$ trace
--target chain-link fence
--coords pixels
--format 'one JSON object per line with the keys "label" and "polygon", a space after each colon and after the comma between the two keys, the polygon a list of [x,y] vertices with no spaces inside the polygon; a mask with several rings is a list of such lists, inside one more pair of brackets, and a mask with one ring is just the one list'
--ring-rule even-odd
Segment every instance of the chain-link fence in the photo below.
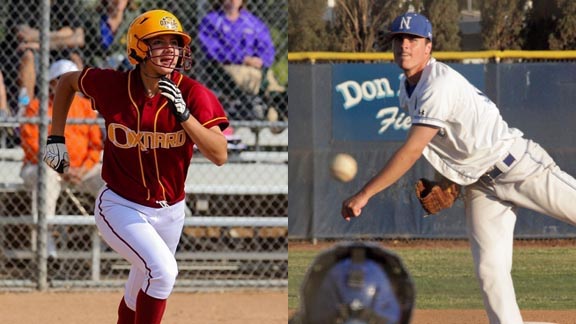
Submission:
{"label": "chain-link fence", "polygon": [[[259,33],[252,48],[238,49],[231,52],[250,53],[262,59],[261,67],[249,69],[258,82],[251,88],[244,87],[232,71],[246,69],[247,63],[209,55],[209,48],[232,37],[221,23],[223,0],[173,1],[129,0],[126,8],[122,10],[123,1],[105,0],[79,0],[41,1],[10,0],[0,3],[0,61],[3,81],[0,85],[0,289],[122,286],[130,266],[100,238],[93,220],[94,197],[101,182],[99,172],[102,143],[106,140],[102,122],[85,98],[76,99],[70,112],[66,136],[71,160],[78,159],[78,171],[63,179],[37,160],[45,142],[51,109],[50,98],[57,74],[71,68],[49,69],[52,63],[64,59],[72,61],[77,67],[92,66],[122,70],[131,68],[125,57],[125,34],[131,20],[144,11],[160,8],[173,12],[180,20],[185,31],[191,35],[194,64],[192,70],[183,72],[207,85],[217,94],[232,122],[227,132],[229,160],[224,166],[216,167],[196,152],[190,167],[186,183],[187,217],[176,255],[180,271],[176,289],[205,289],[229,287],[285,287],[287,283],[287,197],[288,189],[287,70],[286,3],[266,0],[245,1],[240,21],[245,23],[240,37],[250,37],[254,31]],[[269,35],[270,43],[266,45],[262,35]],[[249,46],[244,38],[238,44]],[[243,21],[250,12],[250,22]],[[254,23],[257,16],[262,25]]]}

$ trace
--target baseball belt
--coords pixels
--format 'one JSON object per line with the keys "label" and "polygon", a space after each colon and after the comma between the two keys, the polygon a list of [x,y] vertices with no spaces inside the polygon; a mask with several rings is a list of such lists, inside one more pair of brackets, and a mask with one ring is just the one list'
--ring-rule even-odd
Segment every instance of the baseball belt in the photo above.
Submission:
{"label": "baseball belt", "polygon": [[[497,165],[494,165],[490,170],[480,177],[480,180],[486,184],[492,184],[497,177],[504,173]],[[509,167],[516,161],[516,159],[510,152],[502,161],[502,163]]]}

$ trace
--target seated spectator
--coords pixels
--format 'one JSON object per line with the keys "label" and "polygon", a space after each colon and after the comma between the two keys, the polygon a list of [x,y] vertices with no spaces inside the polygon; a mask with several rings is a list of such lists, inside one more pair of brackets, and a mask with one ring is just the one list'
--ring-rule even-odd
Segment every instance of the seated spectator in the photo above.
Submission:
{"label": "seated spectator", "polygon": [[87,26],[86,43],[91,52],[90,56],[87,60],[89,65],[101,68],[110,68],[124,71],[133,68],[126,56],[126,36],[129,25],[138,15],[142,13],[138,5],[138,1],[132,0],[101,0],[94,15],[88,21]]}
{"label": "seated spectator", "polygon": [[[211,75],[218,76],[225,75],[229,76],[229,83],[217,82],[219,87],[223,92],[237,89],[253,96],[257,95],[267,97],[268,102],[281,102],[282,100],[273,99],[281,93],[285,96],[286,91],[285,87],[281,86],[275,78],[270,68],[274,61],[275,51],[269,30],[265,23],[244,8],[242,0],[223,0],[221,9],[208,13],[200,22],[198,36],[207,59],[221,70],[212,71]],[[287,116],[285,103],[284,107],[275,107],[282,114]],[[268,115],[278,115],[278,111],[268,111]],[[233,89],[224,89],[229,86]],[[255,113],[257,118],[262,117]]]}
{"label": "seated spectator", "polygon": [[[66,145],[70,154],[70,171],[61,175],[52,169],[47,170],[47,184],[49,197],[46,203],[48,212],[47,216],[50,217],[56,214],[56,204],[61,191],[65,186],[72,187],[76,190],[96,195],[104,183],[100,175],[100,160],[102,148],[102,137],[100,129],[97,124],[84,125],[79,124],[66,127],[65,135],[67,139]],[[37,124],[22,124],[20,129],[21,137],[21,144],[24,151],[24,160],[20,174],[25,184],[31,191],[36,190],[38,166],[39,132]],[[49,97],[48,116],[52,116],[52,103],[54,92],[60,76],[65,73],[73,71],[78,71],[78,67],[70,60],[59,60],[51,65],[49,71]],[[72,103],[68,114],[69,118],[86,119],[94,119],[98,116],[92,108],[90,100],[77,93]],[[40,101],[35,97],[26,108],[24,117],[38,117]],[[50,235],[48,245],[50,255],[55,257],[55,245],[53,239]]]}
{"label": "seated spectator", "polygon": [[[20,62],[18,70],[19,102],[20,106],[26,105],[33,96],[35,91],[38,66],[40,43],[40,26],[41,8],[34,1],[24,2],[13,1],[10,9],[11,17],[16,17],[14,22],[10,22],[9,30],[13,31]],[[50,14],[50,27],[49,42],[51,59],[64,58],[72,60],[79,68],[83,67],[80,50],[84,45],[84,31],[83,27],[84,21],[83,14],[84,10],[79,0],[61,0],[51,1]]]}

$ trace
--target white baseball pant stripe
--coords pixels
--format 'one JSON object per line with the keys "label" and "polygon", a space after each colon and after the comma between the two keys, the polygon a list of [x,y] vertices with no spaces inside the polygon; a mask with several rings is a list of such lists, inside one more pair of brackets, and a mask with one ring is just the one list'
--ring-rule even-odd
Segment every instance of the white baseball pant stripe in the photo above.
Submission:
{"label": "white baseball pant stripe", "polygon": [[513,236],[516,219],[516,211],[518,207],[527,208],[576,226],[576,180],[571,176],[560,169],[546,151],[532,141],[520,138],[515,143],[512,150],[521,148],[520,153],[513,154],[517,161],[506,172],[497,177],[493,183],[484,183],[480,181],[467,187],[465,199],[468,233],[477,276],[480,284],[487,313],[491,324],[519,324],[523,323],[519,308],[517,304],[511,275],[513,254]]}
{"label": "white baseball pant stripe", "polygon": [[96,224],[103,238],[109,246],[131,263],[131,267],[127,283],[126,282],[124,299],[128,307],[134,310],[138,293],[141,289],[148,295],[158,299],[166,299],[172,291],[178,271],[174,254],[182,232],[185,213],[185,202],[182,201],[171,206],[163,208],[152,208],[132,202],[120,196],[105,186],[97,198],[95,205],[95,214]]}

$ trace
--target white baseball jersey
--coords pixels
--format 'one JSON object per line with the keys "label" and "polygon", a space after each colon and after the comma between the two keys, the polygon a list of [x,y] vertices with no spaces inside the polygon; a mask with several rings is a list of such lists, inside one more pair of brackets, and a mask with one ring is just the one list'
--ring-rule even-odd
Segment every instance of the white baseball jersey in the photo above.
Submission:
{"label": "white baseball jersey", "polygon": [[[464,203],[471,250],[490,324],[522,324],[523,320],[516,299],[511,273],[513,257],[514,226],[516,221],[516,211],[518,207],[528,208],[576,226],[576,179],[561,170],[547,152],[535,142],[524,138],[522,132],[514,128],[510,128],[502,118],[496,105],[458,73],[446,65],[431,59],[425,68],[417,85],[409,97],[404,86],[400,90],[400,106],[409,110],[413,124],[436,126],[440,130],[423,151],[424,156],[441,174],[455,182],[466,186]],[[498,172],[481,178],[489,170]]]}
{"label": "white baseball jersey", "polygon": [[502,118],[495,104],[479,90],[472,85],[460,74],[448,66],[431,58],[424,70],[420,79],[412,94],[408,96],[405,86],[401,86],[399,95],[400,107],[408,110],[412,119],[412,124],[419,124],[428,125],[440,128],[439,132],[425,148],[423,154],[432,166],[445,177],[461,185],[467,185],[475,182],[507,152],[515,139],[523,135],[521,131],[510,127]]}

